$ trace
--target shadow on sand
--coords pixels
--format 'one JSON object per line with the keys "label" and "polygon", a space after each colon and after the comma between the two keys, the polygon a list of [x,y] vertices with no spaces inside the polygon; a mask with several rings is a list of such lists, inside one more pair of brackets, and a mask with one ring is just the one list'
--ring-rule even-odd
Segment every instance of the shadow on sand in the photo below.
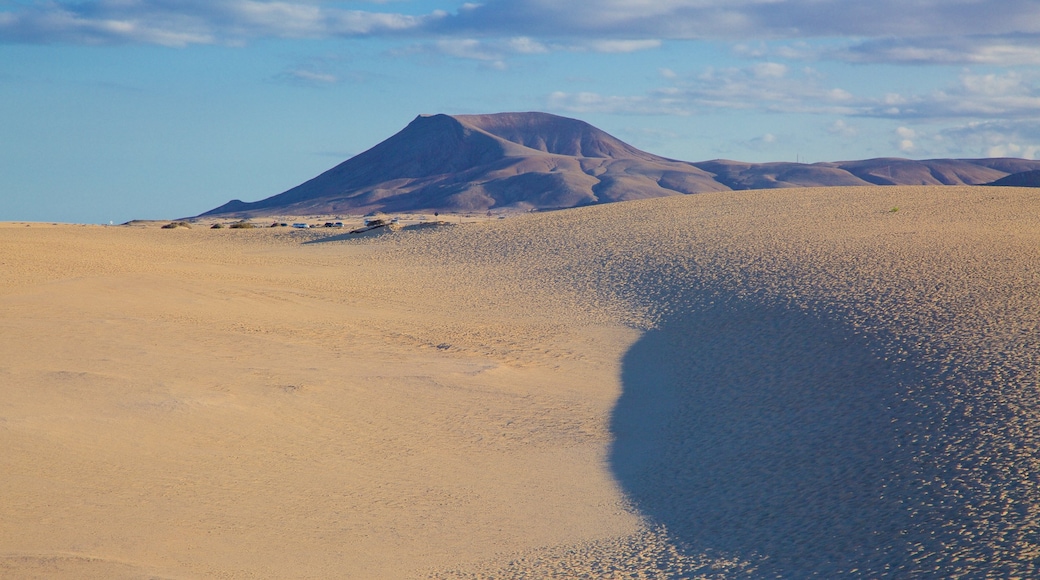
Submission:
{"label": "shadow on sand", "polygon": [[915,550],[932,548],[913,544],[925,522],[915,520],[910,504],[920,504],[916,483],[906,476],[912,463],[899,446],[892,406],[898,406],[900,379],[894,367],[878,359],[866,340],[838,326],[794,310],[742,303],[698,308],[671,319],[636,343],[623,359],[623,391],[612,417],[613,445],[610,456],[613,472],[635,506],[654,523],[663,525],[685,552],[740,558],[755,565],[757,577],[885,577],[906,570]]}

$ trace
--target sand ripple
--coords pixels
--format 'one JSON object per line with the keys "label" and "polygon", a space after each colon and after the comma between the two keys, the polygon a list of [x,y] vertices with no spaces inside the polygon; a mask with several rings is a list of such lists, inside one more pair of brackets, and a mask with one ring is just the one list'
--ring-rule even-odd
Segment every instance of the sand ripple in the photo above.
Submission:
{"label": "sand ripple", "polygon": [[914,577],[1037,577],[1040,563],[1040,198],[1030,189],[966,187],[874,187],[732,192],[629,202],[352,240],[316,232],[2,227],[0,256],[8,274],[0,283],[0,383],[6,386],[0,406],[0,569],[15,576],[53,568],[66,578],[84,570],[177,577],[691,578]]}

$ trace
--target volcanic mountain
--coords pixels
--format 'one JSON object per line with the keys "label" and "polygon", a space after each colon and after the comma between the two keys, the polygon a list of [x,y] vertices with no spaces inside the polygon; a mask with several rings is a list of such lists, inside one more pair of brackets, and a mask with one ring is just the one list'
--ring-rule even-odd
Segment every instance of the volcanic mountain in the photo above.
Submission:
{"label": "volcanic mountain", "polygon": [[235,200],[204,214],[261,215],[275,213],[304,214],[426,210],[472,211],[506,207],[519,209],[572,207],[597,203],[730,189],[714,180],[711,174],[692,165],[643,152],[584,122],[542,113],[510,113],[490,115],[421,115],[396,135],[309,181],[275,196],[251,204]]}
{"label": "volcanic mountain", "polygon": [[582,121],[544,113],[530,112],[481,115],[421,115],[389,139],[304,183],[275,196],[251,203],[234,200],[201,215],[253,216],[416,211],[481,211],[493,208],[528,209],[566,208],[599,203],[734,189],[897,184],[984,184],[1018,172],[1040,169],[1040,162],[1017,159],[947,160],[912,161],[903,158],[815,164],[785,163],[756,164],[722,160],[693,163],[674,160],[644,152]]}

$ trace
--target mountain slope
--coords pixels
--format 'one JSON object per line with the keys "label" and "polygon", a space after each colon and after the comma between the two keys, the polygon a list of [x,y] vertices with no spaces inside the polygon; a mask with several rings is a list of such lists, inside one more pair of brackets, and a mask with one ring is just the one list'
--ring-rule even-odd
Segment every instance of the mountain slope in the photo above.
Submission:
{"label": "mountain slope", "polygon": [[987,185],[1000,186],[1029,187],[1040,187],[1040,170],[1030,170],[1011,174],[990,183]]}
{"label": "mountain slope", "polygon": [[480,115],[421,115],[394,136],[302,184],[277,195],[252,203],[235,200],[202,214],[246,217],[279,214],[310,214],[423,211],[481,211],[489,209],[549,209],[712,191],[768,188],[867,185],[949,185],[989,183],[1011,174],[1040,168],[1040,162],[1020,159],[936,160],[917,161],[889,158],[828,163],[745,163],[723,159],[689,164],[644,152],[583,121],[543,113],[529,112]]}
{"label": "mountain slope", "polygon": [[273,213],[353,213],[369,211],[447,210],[466,211],[505,207],[521,209],[562,207],[727,189],[708,173],[692,165],[643,152],[586,123],[543,113],[513,113],[496,115],[452,116],[443,115],[419,116],[402,131],[365,152],[288,191],[252,204],[235,200],[202,215],[261,215]]}

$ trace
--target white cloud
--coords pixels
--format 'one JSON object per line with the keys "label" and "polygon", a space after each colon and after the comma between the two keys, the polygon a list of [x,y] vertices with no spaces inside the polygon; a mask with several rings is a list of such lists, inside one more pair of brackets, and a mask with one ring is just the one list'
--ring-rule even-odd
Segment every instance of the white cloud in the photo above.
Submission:
{"label": "white cloud", "polygon": [[1040,119],[1029,121],[998,121],[976,122],[941,130],[939,135],[948,150],[953,154],[959,155],[989,157],[1020,157],[1030,159],[1040,159]]}
{"label": "white cloud", "polygon": [[[991,1],[881,0],[855,3],[839,0],[599,0],[594,4],[553,0],[497,0],[463,4],[452,13],[434,9],[422,15],[343,9],[344,2],[313,0],[118,0],[48,1],[0,2],[0,41],[94,43],[136,42],[178,46],[200,43],[238,43],[260,37],[321,38],[349,36],[412,34],[433,37],[531,40],[531,47],[580,47],[601,52],[627,52],[658,48],[663,40],[686,39],[732,40],[740,43],[733,50],[748,58],[816,59],[823,58],[868,62],[951,63],[999,65],[1040,64],[1040,14],[1034,0],[1002,0],[997,10]],[[809,39],[850,40],[835,48],[822,49]],[[751,45],[742,40],[751,37],[771,40]]]}
{"label": "white cloud", "polygon": [[87,0],[75,3],[37,2],[0,12],[0,41],[31,42],[61,42],[91,44],[138,43],[178,46],[219,43],[236,44],[252,38],[270,37],[291,38],[320,38],[377,34],[390,34],[419,29],[445,17],[447,13],[435,11],[422,16],[343,9],[312,1],[212,0]]}
{"label": "white cloud", "polygon": [[604,53],[626,53],[659,48],[661,45],[661,41],[656,39],[645,39],[643,40],[601,40],[588,42],[588,46],[594,51]]}
{"label": "white cloud", "polygon": [[848,124],[846,121],[840,119],[833,122],[828,128],[828,133],[830,134],[848,138],[856,137],[859,133],[858,129],[854,126]]}
{"label": "white cloud", "polygon": [[442,23],[446,27],[457,30],[537,31],[550,36],[618,36],[684,39],[805,38],[890,38],[933,37],[938,29],[946,36],[997,35],[1040,33],[1040,18],[1033,0],[1002,0],[997,10],[992,2],[972,0],[939,3],[935,0],[878,0],[854,3],[843,0],[600,0],[591,7],[587,3],[552,0],[489,0],[481,5],[473,7]]}
{"label": "white cloud", "polygon": [[786,65],[778,63],[767,62],[753,65],[750,69],[757,78],[781,78],[787,75],[788,69]]}
{"label": "white cloud", "polygon": [[600,113],[633,114],[689,115],[689,111],[677,103],[670,103],[668,99],[640,97],[607,96],[592,92],[584,92],[572,93],[558,91],[550,94],[546,100],[546,105],[549,110],[563,111],[571,113]]}
{"label": "white cloud", "polygon": [[994,145],[987,148],[985,154],[988,157],[1021,157],[1031,159],[1036,159],[1037,153],[1040,152],[1040,145],[1028,145],[1024,146],[1013,142],[1009,142],[1001,144]]}
{"label": "white cloud", "polygon": [[549,46],[526,37],[518,37],[501,40],[492,39],[443,37],[427,43],[412,45],[404,49],[397,49],[390,53],[395,55],[426,54],[445,56],[453,58],[478,61],[497,70],[507,69],[506,59],[520,55],[533,55],[544,54],[560,48]]}
{"label": "white cloud", "polygon": [[838,88],[834,88],[829,91],[830,98],[836,101],[850,101],[854,98],[851,93],[843,89]]}
{"label": "white cloud", "polygon": [[[421,15],[345,8],[349,2],[320,0],[32,0],[0,3],[0,42],[57,42],[91,44],[138,43],[178,46],[219,43],[237,45],[258,38],[320,38],[382,35],[408,37],[413,42],[427,42],[431,38],[479,39],[488,43],[514,44],[500,50],[509,54],[538,54],[565,49],[617,53],[657,49],[664,41],[685,39],[735,41],[734,52],[740,57],[756,59],[815,60],[822,59],[874,63],[953,64],[1007,66],[1040,64],[1040,14],[1034,0],[1001,0],[999,10],[991,0],[879,0],[855,3],[842,0],[599,0],[594,4],[553,0],[495,0],[460,5],[453,13],[433,9]],[[745,42],[748,37],[767,39],[756,43]]]}
{"label": "white cloud", "polygon": [[588,41],[581,44],[547,44],[528,37],[515,37],[506,39],[445,36],[431,42],[413,45],[407,49],[395,51],[395,54],[431,53],[458,58],[488,62],[495,61],[495,68],[502,69],[506,68],[506,60],[513,57],[545,54],[553,52],[586,52],[621,53],[656,48],[662,44],[657,40],[629,41],[612,40]]}
{"label": "white cloud", "polygon": [[992,97],[1013,94],[1021,94],[1029,90],[1025,86],[1022,77],[1019,73],[1012,71],[1002,75],[993,74],[977,75],[969,73],[961,75],[960,82],[966,93],[983,95]]}
{"label": "white cloud", "polygon": [[752,110],[756,109],[777,112],[847,114],[858,113],[854,97],[846,91],[821,86],[818,78],[804,71],[799,75],[792,75],[785,65],[773,63],[762,63],[743,68],[707,68],[700,74],[687,79],[672,71],[662,78],[675,84],[656,89],[639,96],[607,96],[596,94],[594,99],[577,99],[575,94],[567,94],[567,100],[558,98],[549,100],[560,109],[575,112],[617,112],[655,114],[693,114],[711,109]]}
{"label": "white cloud", "polygon": [[438,52],[450,56],[466,59],[489,61],[501,59],[501,52],[476,39],[463,39],[447,38],[436,41],[434,45]]}
{"label": "white cloud", "polygon": [[929,94],[910,96],[888,95],[872,104],[868,102],[862,103],[861,115],[881,117],[928,119],[976,118],[981,119],[1014,118],[1034,119],[1040,107],[1040,93],[1033,81],[1012,70],[1004,74],[992,74],[978,75],[964,71],[956,85]]}
{"label": "white cloud", "polygon": [[283,79],[298,83],[316,85],[328,85],[338,83],[339,79],[334,74],[317,72],[308,70],[301,69],[288,71],[282,76]]}
{"label": "white cloud", "polygon": [[916,148],[914,139],[917,137],[917,132],[906,127],[900,126],[895,130],[896,136],[896,145],[901,152],[908,153],[915,152]]}
{"label": "white cloud", "polygon": [[828,51],[822,51],[818,56],[853,62],[872,63],[933,64],[939,65],[948,64],[1011,66],[1040,64],[1040,35],[1035,32],[1027,34],[1010,32],[1005,35],[979,35],[971,34],[917,37],[911,38],[889,38],[870,40]]}
{"label": "white cloud", "polygon": [[[922,94],[887,93],[879,97],[857,95],[845,89],[826,86],[826,79],[810,69],[794,72],[783,66],[762,63],[743,68],[706,68],[698,74],[680,74],[673,71],[661,75],[662,86],[638,95],[596,95],[596,99],[578,101],[571,93],[565,102],[558,98],[552,101],[562,109],[577,112],[620,112],[654,114],[699,114],[714,110],[754,110],[766,112],[837,115],[848,117],[886,118],[905,123],[991,121],[1000,119],[1032,121],[1040,117],[1040,90],[1037,79],[1020,72],[974,74],[966,69],[954,83],[944,89]],[[900,144],[904,150],[921,149],[921,140],[912,135],[905,135]],[[850,130],[841,125],[832,126],[833,134],[848,135]]]}
{"label": "white cloud", "polygon": [[741,58],[752,59],[781,59],[793,61],[814,61],[827,60],[858,63],[889,63],[919,65],[1031,66],[1040,64],[1040,33],[1007,32],[1003,34],[982,34],[966,31],[961,33],[938,36],[927,34],[903,36],[881,35],[838,35],[834,38],[819,42],[811,40],[811,35],[806,35],[807,40],[780,40],[750,44],[739,42],[733,46],[733,53]]}
{"label": "white cloud", "polygon": [[510,51],[519,54],[541,54],[549,52],[550,48],[544,44],[528,37],[516,37],[508,40],[506,44]]}
{"label": "white cloud", "polygon": [[760,109],[781,112],[854,113],[856,108],[849,108],[850,104],[854,106],[853,97],[845,90],[825,87],[818,78],[809,71],[802,71],[800,75],[792,75],[786,66],[773,63],[762,63],[746,68],[708,69],[693,82],[678,85],[679,92],[695,107],[710,107],[732,109]]}

